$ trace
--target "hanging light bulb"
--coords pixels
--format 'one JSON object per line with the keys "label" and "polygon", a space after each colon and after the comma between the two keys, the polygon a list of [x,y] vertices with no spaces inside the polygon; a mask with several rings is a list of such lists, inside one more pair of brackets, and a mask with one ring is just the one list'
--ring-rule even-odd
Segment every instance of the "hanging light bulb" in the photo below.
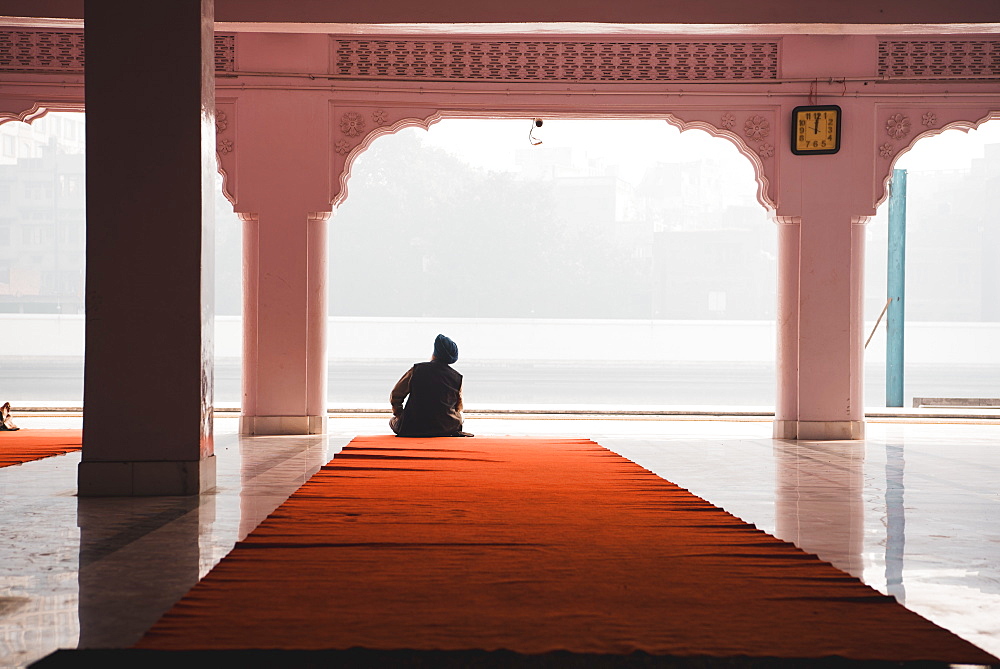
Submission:
{"label": "hanging light bulb", "polygon": [[534,118],[532,121],[531,127],[529,131],[529,141],[531,145],[536,146],[542,144],[542,140],[538,139],[533,135],[535,128],[541,128],[543,124],[543,119],[539,118]]}

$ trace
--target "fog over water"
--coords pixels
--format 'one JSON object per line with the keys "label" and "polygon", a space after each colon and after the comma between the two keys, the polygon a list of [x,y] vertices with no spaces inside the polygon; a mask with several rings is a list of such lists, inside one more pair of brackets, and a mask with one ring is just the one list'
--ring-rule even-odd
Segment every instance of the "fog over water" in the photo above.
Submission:
{"label": "fog over water", "polygon": [[[377,402],[406,363],[428,357],[431,339],[440,330],[458,339],[469,387],[488,403],[518,402],[518,398],[531,403],[767,405],[773,403],[776,230],[757,198],[752,166],[729,142],[698,131],[681,132],[663,121],[546,119],[530,142],[531,119],[442,120],[427,130],[411,128],[380,138],[353,163],[348,198],[330,220],[331,402]],[[998,396],[993,328],[1000,324],[1000,225],[1000,121],[966,134],[955,130],[920,142],[895,165],[909,171],[907,274],[908,364],[907,395]],[[12,327],[0,327],[3,398],[40,400],[76,394],[83,341],[71,344],[70,315],[82,313],[84,224],[82,116],[54,113],[32,124],[0,124],[0,313],[55,315],[25,353]],[[216,214],[219,401],[238,401],[242,225],[220,193]],[[867,226],[865,313],[870,329],[885,302],[886,209],[884,205]],[[879,405],[884,366],[884,322],[867,350],[867,405]]]}
{"label": "fog over water", "polygon": [[348,198],[331,223],[331,314],[349,316],[383,316],[626,319],[771,319],[774,312],[775,230],[755,196],[757,187],[750,164],[731,145],[700,132],[681,134],[663,121],[550,121],[534,133],[543,144],[532,146],[528,140],[529,121],[442,121],[428,130],[408,129],[376,141],[353,165]]}

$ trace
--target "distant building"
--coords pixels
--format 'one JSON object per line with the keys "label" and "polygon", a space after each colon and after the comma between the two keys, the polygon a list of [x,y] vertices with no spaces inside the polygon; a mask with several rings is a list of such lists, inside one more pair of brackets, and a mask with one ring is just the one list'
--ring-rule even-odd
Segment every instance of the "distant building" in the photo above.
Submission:
{"label": "distant building", "polygon": [[40,157],[43,147],[49,146],[51,140],[56,140],[61,151],[70,154],[83,154],[85,144],[85,122],[83,113],[50,113],[30,123],[5,123],[0,126],[0,165],[15,165],[20,160]]}
{"label": "distant building", "polygon": [[[1000,321],[1000,226],[997,222],[1000,209],[1000,143],[984,146],[984,158],[973,160],[968,169],[908,172],[907,180],[906,285],[906,317],[908,321],[961,322]],[[883,268],[886,251],[886,227],[884,218],[879,226],[870,225],[867,254],[880,260]],[[886,300],[884,292],[868,291],[866,313],[869,318],[876,317]],[[868,277],[872,285],[884,291],[885,277]]]}
{"label": "distant building", "polygon": [[912,320],[937,321],[1000,321],[1000,265],[997,254],[1000,249],[1000,143],[985,146],[984,158],[973,161],[969,169],[916,173],[908,179],[907,298],[907,317]]}
{"label": "distant building", "polygon": [[734,178],[721,161],[705,160],[680,163],[662,163],[649,170],[639,189],[641,215],[651,221],[654,232],[652,317],[659,319],[694,319],[756,320],[773,317],[776,285],[775,230],[761,207],[734,196]]}
{"label": "distant building", "polygon": [[617,177],[617,166],[584,161],[582,152],[564,148],[537,147],[516,152],[516,159],[521,179],[552,182],[555,214],[578,228],[608,235],[631,267],[628,275],[620,269],[608,280],[623,280],[627,276],[643,278],[618,285],[614,300],[632,318],[679,319],[737,319],[758,320],[774,316],[776,230],[761,207],[731,186],[740,178],[726,162],[708,159],[660,163],[648,170],[642,182],[636,186]]}
{"label": "distant building", "polygon": [[[15,156],[5,155],[5,164],[0,164],[0,313],[82,313],[84,308],[85,215],[85,158],[72,143],[65,145],[58,135],[49,135],[45,144],[37,143],[45,137],[40,132],[30,136],[4,132],[0,139],[4,147],[15,145]],[[0,128],[30,125],[10,123]],[[72,123],[64,128],[77,127]]]}
{"label": "distant building", "polygon": [[[60,112],[49,114],[31,123],[7,123],[0,125],[0,313],[84,313],[85,212],[85,114]],[[216,310],[218,314],[240,314],[242,304],[241,225],[225,198],[216,193]]]}

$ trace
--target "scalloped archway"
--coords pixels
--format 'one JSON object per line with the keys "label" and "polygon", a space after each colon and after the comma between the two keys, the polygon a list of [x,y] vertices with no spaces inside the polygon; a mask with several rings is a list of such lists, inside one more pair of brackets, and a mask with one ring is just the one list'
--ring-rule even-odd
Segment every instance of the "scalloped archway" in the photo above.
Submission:
{"label": "scalloped archway", "polygon": [[[926,129],[916,134],[905,143],[896,148],[889,142],[883,144],[880,148],[880,152],[887,163],[881,176],[881,194],[875,205],[880,207],[889,196],[889,183],[896,165],[901,158],[912,150],[919,141],[925,139],[937,136],[948,130],[959,130],[965,132],[978,129],[982,125],[990,121],[1000,120],[1000,110],[990,112],[976,120],[955,119],[941,123],[936,111],[928,111],[921,114],[921,123]],[[886,126],[895,125],[905,120],[909,126],[909,117],[902,114],[896,114],[889,117]]]}
{"label": "scalloped archway", "polygon": [[[776,114],[774,109],[751,108],[742,110],[740,117],[744,134],[735,129],[737,114],[726,109],[714,108],[673,113],[668,112],[655,114],[645,112],[608,114],[579,112],[551,111],[544,107],[500,112],[487,112],[427,110],[412,116],[403,116],[390,121],[395,115],[391,109],[354,106],[348,109],[337,109],[339,116],[334,116],[334,127],[339,117],[340,138],[334,140],[332,149],[334,182],[332,190],[332,206],[337,207],[348,198],[348,185],[354,160],[378,138],[412,126],[428,130],[433,124],[446,119],[527,119],[538,117],[549,119],[583,119],[590,120],[643,119],[664,121],[682,131],[696,129],[730,142],[751,164],[757,184],[757,201],[771,214],[776,208],[775,199],[771,192],[771,184],[775,177],[773,167],[774,147],[769,141]],[[373,118],[373,127],[367,130],[365,118]]]}

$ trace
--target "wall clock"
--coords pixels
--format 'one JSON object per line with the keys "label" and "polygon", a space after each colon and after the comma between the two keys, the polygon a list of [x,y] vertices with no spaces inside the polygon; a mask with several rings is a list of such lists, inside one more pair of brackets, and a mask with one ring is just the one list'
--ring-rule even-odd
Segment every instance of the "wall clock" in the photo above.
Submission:
{"label": "wall clock", "polygon": [[792,112],[792,136],[791,141],[792,153],[798,155],[816,155],[837,153],[840,148],[841,120],[841,107],[834,105],[797,106]]}

